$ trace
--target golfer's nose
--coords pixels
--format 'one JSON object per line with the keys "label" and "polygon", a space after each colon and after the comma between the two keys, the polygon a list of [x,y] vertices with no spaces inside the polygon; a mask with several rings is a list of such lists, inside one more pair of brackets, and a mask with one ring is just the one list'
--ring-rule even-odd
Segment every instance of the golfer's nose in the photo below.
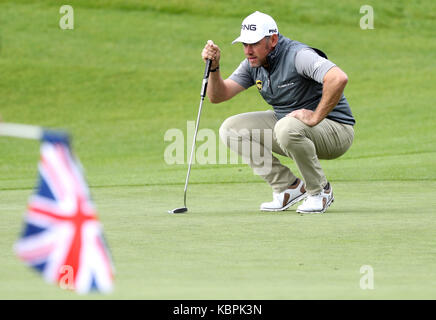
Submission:
{"label": "golfer's nose", "polygon": [[246,55],[250,55],[253,54],[253,48],[251,44],[244,44],[244,52]]}

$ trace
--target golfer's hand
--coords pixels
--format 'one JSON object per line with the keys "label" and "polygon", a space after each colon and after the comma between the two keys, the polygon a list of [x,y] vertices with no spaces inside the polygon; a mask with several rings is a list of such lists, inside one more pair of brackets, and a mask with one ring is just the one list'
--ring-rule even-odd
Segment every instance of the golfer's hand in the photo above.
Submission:
{"label": "golfer's hand", "polygon": [[202,52],[202,58],[205,62],[208,59],[212,60],[211,69],[215,69],[219,66],[220,56],[220,50],[218,46],[214,44],[212,40],[208,40]]}
{"label": "golfer's hand", "polygon": [[313,111],[306,109],[301,109],[293,111],[285,116],[290,117],[294,117],[298,119],[307,125],[311,127],[317,125],[320,121],[317,120]]}

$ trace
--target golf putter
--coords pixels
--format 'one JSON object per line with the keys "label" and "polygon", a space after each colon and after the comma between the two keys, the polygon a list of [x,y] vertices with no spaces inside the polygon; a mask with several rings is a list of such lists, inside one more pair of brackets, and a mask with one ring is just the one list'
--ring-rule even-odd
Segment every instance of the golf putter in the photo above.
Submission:
{"label": "golf putter", "polygon": [[206,95],[207,85],[211,67],[211,60],[207,59],[205,67],[201,91],[201,98],[196,122],[195,129],[192,146],[188,168],[184,189],[184,207],[178,208],[173,209],[168,211],[168,213],[176,214],[185,213],[188,211],[186,204],[187,190],[190,174],[193,157],[195,149],[196,139],[199,126],[200,119],[202,108],[203,102]]}

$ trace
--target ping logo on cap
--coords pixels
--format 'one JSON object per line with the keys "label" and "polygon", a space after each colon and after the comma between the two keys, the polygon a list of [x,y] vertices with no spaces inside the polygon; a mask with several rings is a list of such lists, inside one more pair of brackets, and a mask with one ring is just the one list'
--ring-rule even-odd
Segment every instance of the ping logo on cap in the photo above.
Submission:
{"label": "ping logo on cap", "polygon": [[256,25],[254,24],[242,24],[241,29],[243,30],[256,31],[257,29]]}
{"label": "ping logo on cap", "polygon": [[270,35],[272,33],[277,33],[278,32],[277,29],[270,29],[269,31]]}

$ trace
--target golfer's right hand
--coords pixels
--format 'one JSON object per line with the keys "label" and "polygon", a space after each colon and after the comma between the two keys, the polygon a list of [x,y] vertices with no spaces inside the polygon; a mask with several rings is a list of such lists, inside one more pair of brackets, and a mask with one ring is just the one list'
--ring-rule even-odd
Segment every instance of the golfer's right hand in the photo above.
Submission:
{"label": "golfer's right hand", "polygon": [[212,40],[208,40],[202,52],[202,58],[205,62],[208,59],[212,60],[211,69],[216,69],[219,65],[220,55],[220,51],[219,47],[215,44],[214,44]]}

